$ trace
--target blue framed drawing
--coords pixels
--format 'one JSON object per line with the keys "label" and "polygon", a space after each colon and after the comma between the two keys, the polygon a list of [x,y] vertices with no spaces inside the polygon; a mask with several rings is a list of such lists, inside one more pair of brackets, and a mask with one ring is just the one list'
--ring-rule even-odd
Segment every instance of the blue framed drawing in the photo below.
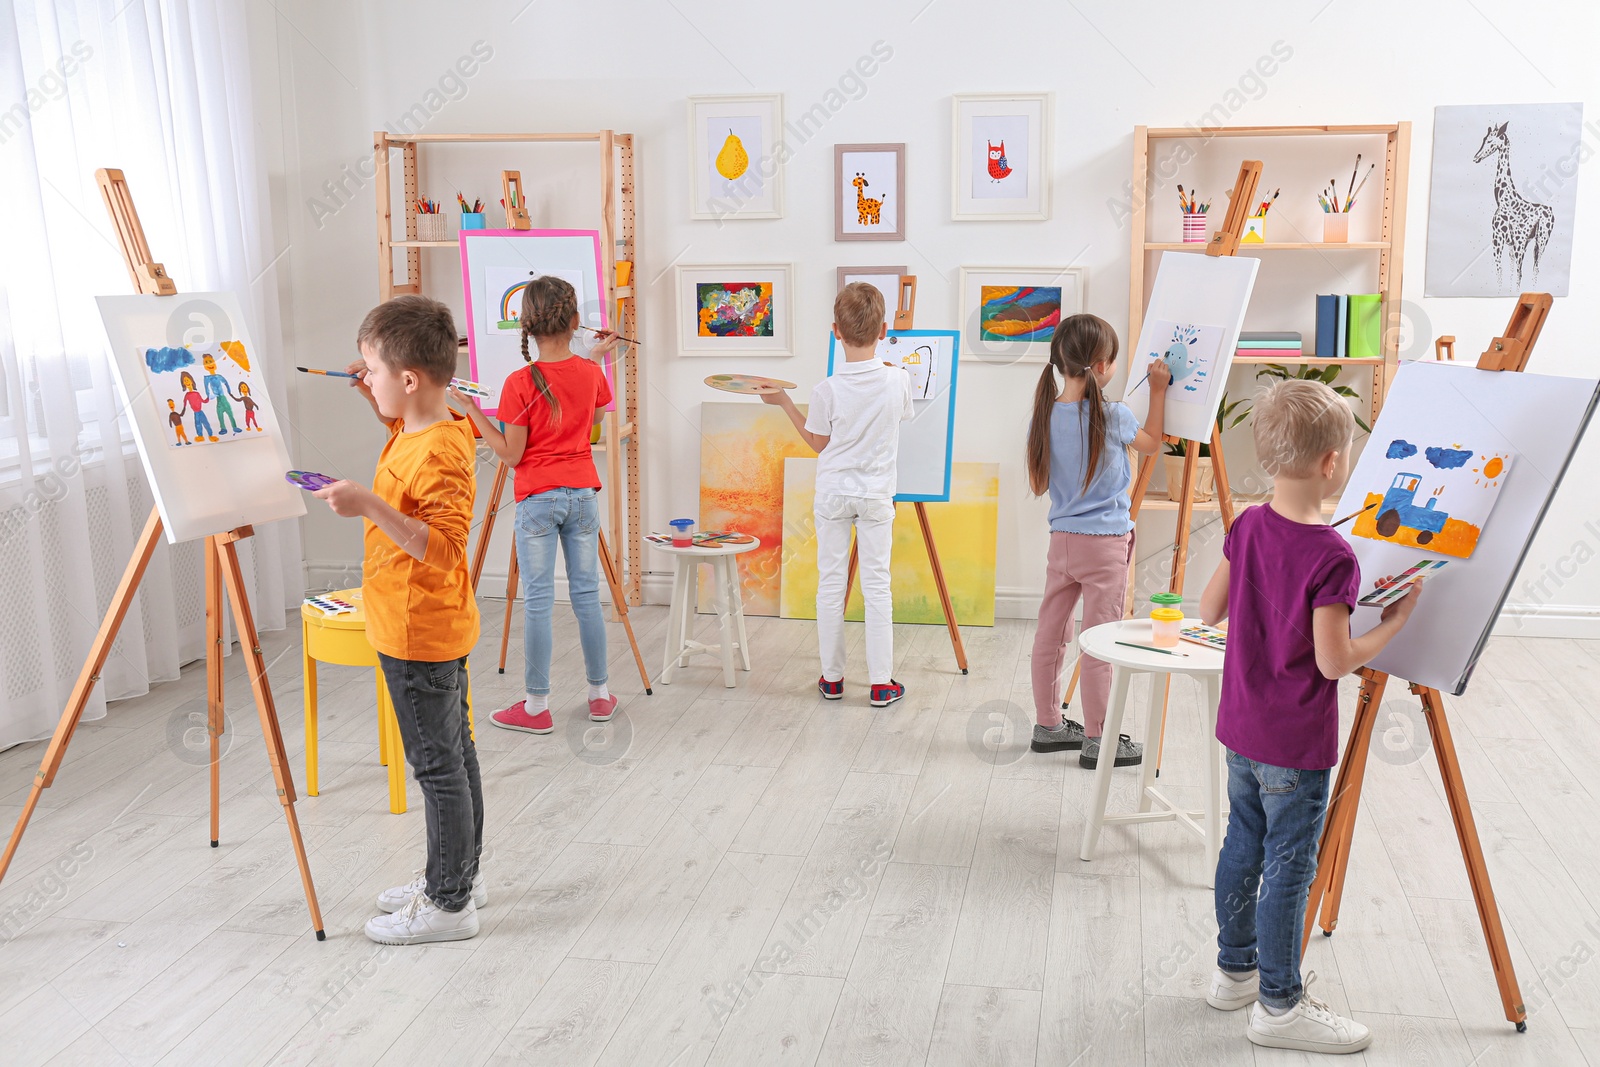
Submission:
{"label": "blue framed drawing", "polygon": [[[914,417],[901,424],[898,457],[896,501],[947,502],[950,498],[953,455],[953,433],[959,364],[959,331],[927,330],[890,331],[876,348],[883,360],[904,367],[912,378]],[[836,357],[843,359],[838,340],[830,335],[828,373],[832,375]]]}

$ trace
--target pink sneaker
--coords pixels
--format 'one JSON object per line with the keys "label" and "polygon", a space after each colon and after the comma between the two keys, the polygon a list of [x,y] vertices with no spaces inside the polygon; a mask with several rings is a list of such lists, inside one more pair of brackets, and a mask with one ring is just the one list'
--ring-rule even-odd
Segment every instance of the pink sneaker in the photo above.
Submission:
{"label": "pink sneaker", "polygon": [[546,709],[534,715],[528,715],[525,699],[503,710],[495,712],[491,715],[491,722],[496,726],[504,729],[541,734],[547,734],[553,732],[553,719],[550,711]]}
{"label": "pink sneaker", "polygon": [[589,700],[589,716],[592,721],[599,722],[607,722],[611,720],[618,704],[618,698],[614,696],[609,696],[604,699]]}

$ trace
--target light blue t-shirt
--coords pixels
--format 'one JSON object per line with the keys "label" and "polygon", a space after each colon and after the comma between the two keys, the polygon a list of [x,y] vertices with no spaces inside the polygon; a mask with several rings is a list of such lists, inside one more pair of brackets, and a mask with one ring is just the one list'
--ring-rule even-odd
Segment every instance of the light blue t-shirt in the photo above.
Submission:
{"label": "light blue t-shirt", "polygon": [[1132,530],[1130,489],[1132,476],[1126,448],[1138,434],[1139,424],[1130,409],[1121,402],[1105,402],[1106,440],[1096,473],[1085,492],[1084,482],[1088,451],[1086,433],[1086,400],[1071,403],[1055,402],[1051,416],[1050,437],[1051,464],[1049,486],[1049,530],[1092,535],[1123,535]]}

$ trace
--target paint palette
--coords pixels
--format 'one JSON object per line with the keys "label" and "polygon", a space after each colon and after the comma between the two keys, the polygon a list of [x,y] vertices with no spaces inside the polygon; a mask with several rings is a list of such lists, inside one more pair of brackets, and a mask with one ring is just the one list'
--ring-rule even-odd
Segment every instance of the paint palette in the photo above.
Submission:
{"label": "paint palette", "polygon": [[459,378],[451,378],[451,387],[464,394],[479,399],[489,399],[491,395],[490,391],[479,383]]}
{"label": "paint palette", "polygon": [[737,374],[719,374],[709,376],[704,379],[705,384],[719,390],[737,394],[757,395],[774,393],[796,388],[796,384],[782,380],[753,375]]}
{"label": "paint palette", "polygon": [[358,606],[332,596],[319,595],[305,598],[304,603],[320,610],[325,616],[332,617],[348,613],[353,613],[359,610]]}
{"label": "paint palette", "polygon": [[1426,579],[1434,576],[1448,564],[1448,560],[1437,560],[1423,559],[1400,574],[1380,582],[1373,590],[1362,597],[1357,602],[1359,606],[1385,607],[1404,597],[1413,586],[1421,584]]}
{"label": "paint palette", "polygon": [[337,479],[320,473],[307,471],[291,470],[285,474],[285,479],[297,487],[309,492],[316,492],[334,483]]}
{"label": "paint palette", "polygon": [[1181,627],[1180,632],[1180,639],[1220,651],[1225,651],[1227,634],[1226,630],[1201,624],[1192,624]]}

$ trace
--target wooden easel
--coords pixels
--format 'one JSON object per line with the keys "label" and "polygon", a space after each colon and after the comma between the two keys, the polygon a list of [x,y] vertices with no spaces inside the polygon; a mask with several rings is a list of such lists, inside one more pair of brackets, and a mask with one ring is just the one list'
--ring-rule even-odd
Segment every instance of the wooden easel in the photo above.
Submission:
{"label": "wooden easel", "polygon": [[[610,552],[604,529],[598,531],[598,553],[602,569],[611,592],[615,614],[624,627],[647,695],[653,695],[651,684],[629,617],[627,598],[624,593],[622,574]],[[497,467],[478,543],[470,567],[470,583],[476,593],[503,492],[510,468],[502,461]],[[518,586],[519,566],[514,543],[509,558],[505,613],[498,666],[499,673],[504,674],[508,650],[509,632]]]}
{"label": "wooden easel", "polygon": [[[1337,923],[1371,736],[1389,675],[1364,667],[1356,716],[1347,743],[1319,844],[1318,870],[1309,892],[1302,942],[1303,952],[1320,907],[1323,936],[1332,936]],[[1419,697],[1431,738],[1507,1020],[1524,1033],[1527,1016],[1513,967],[1440,691],[1410,682],[1410,691]],[[1520,296],[1504,335],[1494,339],[1476,364],[1481,371],[1523,372],[1553,302],[1550,293],[1525,293]]]}
{"label": "wooden easel", "polygon": [[[957,664],[963,675],[968,674],[968,664],[963,641],[953,613],[953,608],[946,581],[927,515],[925,501],[914,501],[913,505],[917,516],[923,541],[928,556]],[[846,605],[855,580],[858,567],[858,545],[852,537],[845,593]]]}
{"label": "wooden easel", "polygon": [[[1254,203],[1262,169],[1261,160],[1244,160],[1229,195],[1229,205],[1222,224],[1205,249],[1207,256],[1231,256],[1237,253],[1245,223]],[[1193,514],[1193,495],[1199,448],[1197,443],[1189,442],[1185,449],[1180,499],[1176,524],[1172,574],[1168,590],[1181,594],[1183,590]],[[1222,448],[1220,427],[1213,422],[1209,444],[1217,499],[1225,532],[1230,529],[1234,518],[1233,501]],[[1141,458],[1131,493],[1130,517],[1136,521],[1148,490],[1159,452]],[[1081,660],[1077,662],[1062,701],[1063,709],[1069,704],[1081,673]],[[1131,561],[1124,616],[1132,617],[1134,600],[1133,565]],[[1157,742],[1156,758],[1158,773],[1164,740],[1165,714],[1164,710],[1161,735]],[[1180,439],[1164,434],[1163,442],[1174,445]],[[1171,675],[1164,681],[1170,696]],[[1130,363],[1130,375],[1136,370]]]}
{"label": "wooden easel", "polygon": [[503,197],[502,202],[506,218],[507,229],[528,230],[532,228],[530,218],[523,195],[520,170],[502,170]]}
{"label": "wooden easel", "polygon": [[[225,588],[242,649],[249,655],[248,672],[274,779],[296,857],[316,937],[325,940],[323,923],[295,810],[295,790],[266,673],[266,666],[237,558],[236,543],[254,534],[251,525],[204,538],[208,729],[210,744],[210,844],[218,848],[220,813],[220,739],[224,731],[223,604]],[[153,508],[91,646],[0,863],[2,881],[44,789],[52,783],[160,537],[163,525],[157,509]],[[115,226],[131,279],[143,294],[176,295],[176,286],[159,263],[153,263],[136,210],[121,170],[100,169],[95,174]]]}

